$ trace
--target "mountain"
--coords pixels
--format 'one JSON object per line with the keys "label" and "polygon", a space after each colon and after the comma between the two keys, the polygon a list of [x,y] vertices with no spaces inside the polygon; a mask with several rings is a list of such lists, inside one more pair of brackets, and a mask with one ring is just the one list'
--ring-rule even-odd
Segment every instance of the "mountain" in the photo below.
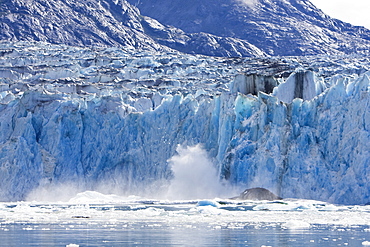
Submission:
{"label": "mountain", "polygon": [[162,25],[154,20],[141,16],[139,10],[125,1],[104,0],[100,1],[94,0],[85,1],[81,0],[71,2],[62,0],[9,0],[0,2],[0,40],[9,41],[42,41],[57,44],[63,44],[79,46],[118,46],[133,49],[164,51],[171,51],[170,47],[186,52],[217,56],[253,56],[265,54],[254,46],[243,40],[232,38],[217,37],[209,34],[186,34],[181,30],[171,27]]}
{"label": "mountain", "polygon": [[159,50],[164,48],[145,34],[140,23],[139,11],[124,1],[113,1],[109,0],[99,1],[92,0],[84,1],[40,0],[11,0],[0,2],[1,7],[0,22],[0,40],[16,41],[20,40],[27,41],[42,41],[51,43],[73,45],[80,46],[93,45],[123,46],[129,48]]}
{"label": "mountain", "polygon": [[163,25],[153,18],[147,17],[142,17],[142,24],[147,34],[149,35],[159,43],[179,51],[192,54],[199,54],[224,57],[237,57],[262,56],[266,56],[266,53],[265,53],[255,46],[244,40],[230,37],[223,37],[203,32],[197,33],[187,33],[180,29],[169,25]]}
{"label": "mountain", "polygon": [[166,0],[127,0],[132,4],[138,7],[143,15],[149,16],[166,25],[171,25],[189,33],[206,33],[222,37],[234,38],[244,40],[270,55],[304,55],[327,54],[343,54],[363,52],[368,53],[370,46],[370,31],[363,27],[359,27],[331,18],[318,9],[308,0],[204,0],[200,1],[194,0],[185,1],[177,0],[170,1]]}
{"label": "mountain", "polygon": [[206,0],[200,1],[190,0],[185,2],[177,0],[172,1],[162,0],[100,0],[77,1],[53,0],[2,0],[0,4],[0,40],[7,41],[42,41],[57,44],[64,44],[78,46],[117,46],[132,49],[137,49],[157,51],[167,51],[176,50],[187,53],[208,55],[212,56],[241,57],[275,55],[299,55],[369,53],[370,48],[370,31],[362,27],[357,27],[331,18],[318,9],[308,1],[286,0],[271,1],[267,0]]}

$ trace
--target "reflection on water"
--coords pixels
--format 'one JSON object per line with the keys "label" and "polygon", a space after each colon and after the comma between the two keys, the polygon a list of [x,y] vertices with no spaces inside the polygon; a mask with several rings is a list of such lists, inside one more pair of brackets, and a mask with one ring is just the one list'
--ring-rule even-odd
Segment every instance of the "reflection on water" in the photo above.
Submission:
{"label": "reflection on water", "polygon": [[[339,206],[315,201],[299,200],[289,200],[270,202],[250,202],[210,200],[176,201],[142,200],[135,198],[124,198],[110,197],[89,193],[81,195],[73,200],[63,203],[40,203],[34,202],[0,203],[0,246],[66,246],[70,247],[83,246],[238,246],[361,246],[370,245],[370,206]],[[87,194],[96,196],[92,200],[88,201]]]}
{"label": "reflection on water", "polygon": [[74,223],[53,225],[47,224],[18,224],[10,225],[4,230],[0,231],[1,246],[91,246],[339,246],[360,246],[367,243],[365,239],[369,239],[369,233],[365,229],[360,227],[349,229],[330,227],[324,227],[316,226],[312,229],[295,231],[283,229],[279,227],[272,227],[266,226],[259,228],[249,225],[239,228],[211,228],[206,225],[195,225],[171,227],[151,222],[149,223],[141,222],[128,225],[109,225],[91,224],[82,220]]}

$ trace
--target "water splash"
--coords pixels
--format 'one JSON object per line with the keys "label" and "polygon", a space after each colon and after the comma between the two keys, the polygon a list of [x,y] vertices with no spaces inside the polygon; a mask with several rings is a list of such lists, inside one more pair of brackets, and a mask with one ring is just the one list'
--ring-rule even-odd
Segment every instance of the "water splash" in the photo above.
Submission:
{"label": "water splash", "polygon": [[30,192],[26,198],[26,201],[53,202],[66,202],[68,201],[79,193],[85,190],[84,188],[80,186],[76,183],[68,182],[70,183],[56,184],[40,185],[39,187]]}
{"label": "water splash", "polygon": [[171,182],[167,196],[170,199],[190,199],[213,198],[222,196],[228,191],[227,187],[221,183],[217,168],[208,156],[206,151],[199,145],[188,147],[178,146],[177,151],[178,154],[172,157],[169,161],[172,170],[174,174],[174,178]]}

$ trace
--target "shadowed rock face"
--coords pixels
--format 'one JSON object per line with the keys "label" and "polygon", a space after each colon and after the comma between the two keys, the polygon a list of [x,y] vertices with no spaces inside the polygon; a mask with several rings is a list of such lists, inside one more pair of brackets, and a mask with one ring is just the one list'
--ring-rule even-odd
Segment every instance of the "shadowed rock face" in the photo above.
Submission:
{"label": "shadowed rock face", "polygon": [[258,188],[253,188],[247,189],[238,196],[230,199],[241,200],[271,200],[269,201],[276,200],[281,200],[282,198],[274,194],[268,190],[264,188],[262,188],[256,187]]}
{"label": "shadowed rock face", "polygon": [[93,0],[81,1],[43,0],[31,0],[27,1],[17,0],[0,1],[0,40],[5,41],[39,41],[57,44],[63,44],[77,46],[118,46],[135,49],[140,48],[147,50],[157,51],[162,50],[169,50],[162,46],[145,34],[142,25],[139,10],[125,1],[115,1],[109,0],[97,1]]}
{"label": "shadowed rock face", "polygon": [[73,1],[57,0],[0,0],[0,41],[38,41],[76,46],[114,46],[144,50],[173,52],[174,49],[185,53],[227,57],[256,57],[269,55],[298,56],[323,54],[342,55],[354,53],[370,54],[370,30],[363,27],[357,27],[329,17],[316,7],[308,0],[252,0],[247,5],[245,0],[170,0],[77,0]]}
{"label": "shadowed rock face", "polygon": [[180,29],[162,24],[156,20],[141,15],[139,10],[124,0],[77,0],[69,2],[62,0],[9,0],[5,1],[0,0],[0,41],[41,41],[56,44],[63,44],[75,46],[115,46],[142,50],[171,52],[175,49],[182,52],[225,57],[246,57],[263,56],[267,55],[257,47],[242,39],[213,35],[209,33],[187,33]]}
{"label": "shadowed rock face", "polygon": [[[255,46],[262,51],[270,55],[276,55],[295,56],[321,54],[345,54],[369,50],[370,31],[363,27],[357,27],[330,17],[317,8],[308,0],[279,0],[275,1],[265,0],[244,1],[240,0],[190,0],[186,1],[180,0],[127,0],[133,5],[138,7],[143,15],[151,17],[165,25],[170,25],[180,29],[187,33],[205,33],[219,37],[237,39]],[[243,50],[236,41],[230,43],[238,50]],[[227,45],[219,44],[225,48]],[[247,45],[241,44],[242,48]]]}

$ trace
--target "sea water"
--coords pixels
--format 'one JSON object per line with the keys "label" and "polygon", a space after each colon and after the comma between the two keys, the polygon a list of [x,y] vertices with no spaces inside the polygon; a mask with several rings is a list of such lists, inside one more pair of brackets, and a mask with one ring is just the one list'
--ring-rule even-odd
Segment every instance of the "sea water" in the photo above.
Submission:
{"label": "sea water", "polygon": [[28,202],[0,203],[0,246],[67,246],[71,247],[80,246],[363,246],[370,245],[370,206],[346,206],[334,205],[317,201],[287,199],[279,201],[241,201],[214,199],[210,200],[162,200],[146,199],[138,197],[121,197],[113,195],[104,195],[97,192],[86,191],[65,202]]}

